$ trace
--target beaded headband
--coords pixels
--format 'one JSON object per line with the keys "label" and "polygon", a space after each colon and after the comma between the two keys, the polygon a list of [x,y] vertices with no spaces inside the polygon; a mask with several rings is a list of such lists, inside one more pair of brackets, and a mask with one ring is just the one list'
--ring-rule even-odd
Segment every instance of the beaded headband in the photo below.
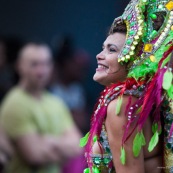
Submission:
{"label": "beaded headband", "polygon": [[[127,30],[126,41],[118,59],[119,62],[126,62],[133,61],[133,65],[132,68],[133,68],[138,65],[142,62],[147,58],[150,58],[151,61],[155,61],[154,53],[155,53],[162,44],[167,36],[170,30],[173,29],[173,0],[131,0],[124,12],[123,15],[115,19],[112,25],[112,27],[116,27],[119,23],[125,23],[127,27]],[[155,30],[153,26],[153,24],[157,18],[159,14],[162,15],[165,20],[159,30]]]}

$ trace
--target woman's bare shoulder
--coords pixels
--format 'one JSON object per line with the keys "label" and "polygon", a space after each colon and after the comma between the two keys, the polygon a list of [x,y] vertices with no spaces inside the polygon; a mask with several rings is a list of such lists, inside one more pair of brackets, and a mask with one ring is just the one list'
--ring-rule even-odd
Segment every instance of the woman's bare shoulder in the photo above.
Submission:
{"label": "woman's bare shoulder", "polygon": [[[136,102],[137,98],[132,96],[122,96],[122,98],[119,98],[112,100],[108,106],[107,113],[107,118],[105,118],[109,121],[114,122],[118,125],[119,125],[127,121],[127,117],[125,115],[127,105],[130,103],[130,106],[134,104]],[[121,99],[123,100],[118,100]],[[120,110],[117,110],[118,109]]]}

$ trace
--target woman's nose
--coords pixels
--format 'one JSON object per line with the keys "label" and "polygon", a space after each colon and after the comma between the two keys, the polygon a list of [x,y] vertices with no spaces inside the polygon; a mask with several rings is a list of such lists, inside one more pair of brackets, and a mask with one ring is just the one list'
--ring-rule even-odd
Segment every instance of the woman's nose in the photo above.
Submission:
{"label": "woman's nose", "polygon": [[96,59],[98,60],[105,59],[105,55],[103,53],[103,51],[101,52],[98,54],[97,53]]}

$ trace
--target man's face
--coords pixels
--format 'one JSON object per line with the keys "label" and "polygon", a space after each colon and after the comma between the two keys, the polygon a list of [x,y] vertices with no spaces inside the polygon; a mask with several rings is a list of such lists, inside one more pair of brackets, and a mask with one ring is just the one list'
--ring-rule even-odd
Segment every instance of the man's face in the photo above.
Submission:
{"label": "man's face", "polygon": [[45,46],[43,45],[37,46],[39,45],[30,45],[26,47],[25,47],[21,55],[19,62],[19,72],[21,76],[27,83],[28,84],[32,86],[32,87],[41,88],[45,87],[49,80],[51,74],[52,68],[52,64],[51,53],[49,49]]}

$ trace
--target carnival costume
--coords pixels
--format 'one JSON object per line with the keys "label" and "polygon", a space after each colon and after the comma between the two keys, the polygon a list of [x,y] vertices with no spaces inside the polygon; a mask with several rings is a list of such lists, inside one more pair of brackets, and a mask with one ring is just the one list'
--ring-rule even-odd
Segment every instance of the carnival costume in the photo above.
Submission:
{"label": "carnival costume", "polygon": [[[134,157],[138,157],[143,146],[146,145],[145,137],[143,133],[144,124],[149,116],[152,116],[152,129],[153,135],[149,143],[148,150],[149,152],[153,151],[159,140],[159,135],[163,134],[164,138],[164,161],[165,173],[169,173],[173,172],[173,86],[172,82],[173,76],[172,72],[173,64],[173,0],[132,0],[126,8],[122,16],[115,19],[112,25],[112,28],[120,24],[126,24],[127,29],[126,40],[123,48],[118,58],[118,62],[122,64],[128,64],[128,75],[125,82],[120,82],[105,88],[100,97],[94,111],[92,119],[90,132],[85,137],[81,139],[80,144],[81,147],[86,147],[86,151],[85,155],[88,163],[89,168],[84,170],[84,173],[90,173],[88,172],[99,173],[103,169],[107,169],[107,172],[117,172],[113,165],[113,160],[104,124],[107,113],[107,107],[112,100],[117,99],[116,110],[116,117],[120,112],[124,94],[125,95],[129,95],[129,100],[126,108],[125,115],[128,120],[124,127],[124,134],[122,138],[121,154],[120,159],[122,164],[126,165],[126,152],[124,146],[125,143],[137,128],[137,133],[133,140],[133,151]],[[103,150],[101,154],[96,155],[92,153],[93,144],[97,141]],[[159,29],[155,29],[154,24],[157,20],[158,16],[164,17],[164,21],[162,25]],[[130,107],[132,97],[136,97],[137,101]],[[133,125],[134,129],[130,130],[128,129]]]}

